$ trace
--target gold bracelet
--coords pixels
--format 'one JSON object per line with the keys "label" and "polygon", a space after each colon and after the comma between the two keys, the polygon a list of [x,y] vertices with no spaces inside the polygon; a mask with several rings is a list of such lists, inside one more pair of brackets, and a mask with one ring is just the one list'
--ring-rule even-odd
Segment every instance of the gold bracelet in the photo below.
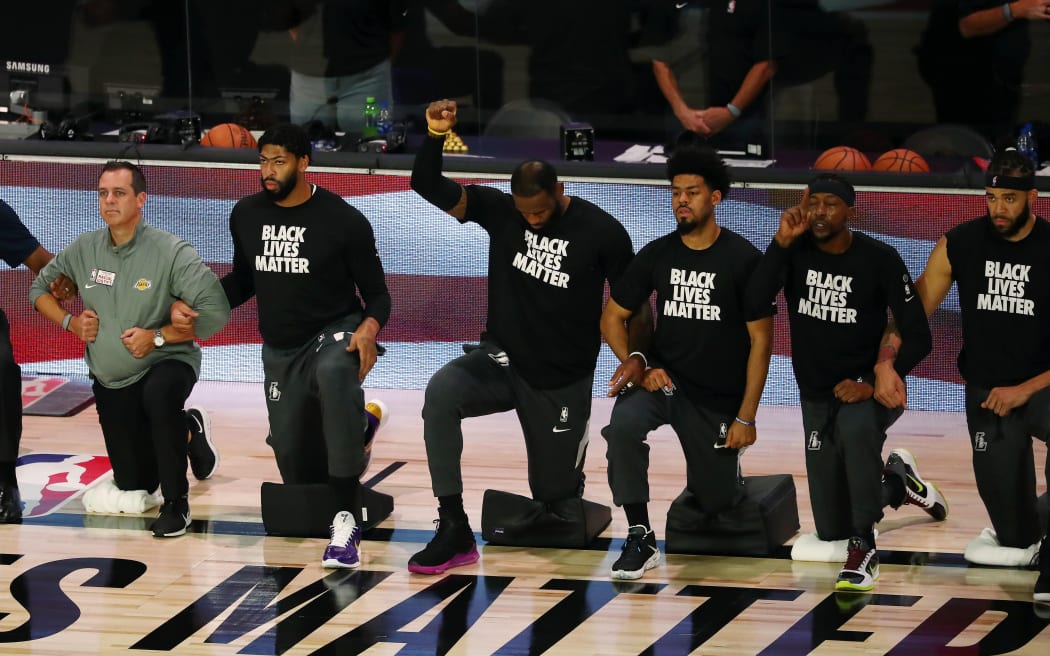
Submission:
{"label": "gold bracelet", "polygon": [[443,132],[439,132],[434,130],[428,126],[428,133],[433,136],[440,137],[446,136],[451,132],[451,128]]}

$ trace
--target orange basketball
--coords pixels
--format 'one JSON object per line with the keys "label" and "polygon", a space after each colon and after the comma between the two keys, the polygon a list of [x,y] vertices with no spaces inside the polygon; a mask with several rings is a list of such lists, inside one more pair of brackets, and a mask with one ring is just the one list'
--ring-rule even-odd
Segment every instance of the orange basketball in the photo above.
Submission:
{"label": "orange basketball", "polygon": [[257,143],[254,137],[248,129],[236,123],[223,123],[215,126],[208,130],[199,143],[203,146],[233,148],[255,148]]}
{"label": "orange basketball", "polygon": [[872,165],[873,170],[909,173],[925,173],[931,171],[928,163],[916,152],[908,149],[898,148],[882,154]]}
{"label": "orange basketball", "polygon": [[817,158],[811,168],[821,170],[835,170],[856,171],[871,170],[870,160],[860,151],[854,148],[846,146],[836,146],[825,151]]}

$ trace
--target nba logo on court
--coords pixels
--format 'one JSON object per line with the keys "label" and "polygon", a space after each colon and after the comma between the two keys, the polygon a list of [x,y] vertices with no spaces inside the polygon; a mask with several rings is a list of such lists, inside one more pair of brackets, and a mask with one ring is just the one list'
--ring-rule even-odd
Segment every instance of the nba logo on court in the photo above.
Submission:
{"label": "nba logo on court", "polygon": [[24,507],[23,516],[27,518],[44,516],[57,510],[79,495],[97,481],[111,472],[110,460],[106,456],[34,453],[19,457],[17,465],[17,476]]}
{"label": "nba logo on court", "polygon": [[68,382],[66,378],[59,376],[37,376],[33,377],[23,377],[21,393],[23,409],[32,405]]}
{"label": "nba logo on court", "polygon": [[807,442],[807,450],[820,450],[821,446],[821,441],[819,437],[819,431],[814,430],[810,433],[809,438]]}
{"label": "nba logo on court", "polygon": [[974,451],[979,452],[986,452],[988,444],[985,438],[985,432],[976,432],[974,436]]}

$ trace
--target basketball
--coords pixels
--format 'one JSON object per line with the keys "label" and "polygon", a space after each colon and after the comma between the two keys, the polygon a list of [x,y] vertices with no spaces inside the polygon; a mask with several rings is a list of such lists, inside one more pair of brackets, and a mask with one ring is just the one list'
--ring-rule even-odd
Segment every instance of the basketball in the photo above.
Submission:
{"label": "basketball", "polygon": [[836,146],[825,151],[817,158],[812,167],[813,169],[826,170],[861,171],[872,169],[870,161],[860,150],[846,146]]}
{"label": "basketball", "polygon": [[872,165],[873,170],[908,173],[925,173],[931,171],[928,163],[916,152],[908,149],[898,148],[889,151],[880,156]]}
{"label": "basketball", "polygon": [[257,143],[250,131],[241,125],[234,123],[223,123],[215,126],[208,130],[199,143],[203,146],[231,148],[255,148]]}

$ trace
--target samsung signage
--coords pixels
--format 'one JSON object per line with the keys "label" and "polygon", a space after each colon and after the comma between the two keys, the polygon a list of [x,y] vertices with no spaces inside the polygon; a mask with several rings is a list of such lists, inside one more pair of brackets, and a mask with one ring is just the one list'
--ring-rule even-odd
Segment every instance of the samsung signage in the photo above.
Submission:
{"label": "samsung signage", "polygon": [[52,69],[49,64],[30,62],[14,61],[6,60],[6,72],[13,73],[50,74]]}

